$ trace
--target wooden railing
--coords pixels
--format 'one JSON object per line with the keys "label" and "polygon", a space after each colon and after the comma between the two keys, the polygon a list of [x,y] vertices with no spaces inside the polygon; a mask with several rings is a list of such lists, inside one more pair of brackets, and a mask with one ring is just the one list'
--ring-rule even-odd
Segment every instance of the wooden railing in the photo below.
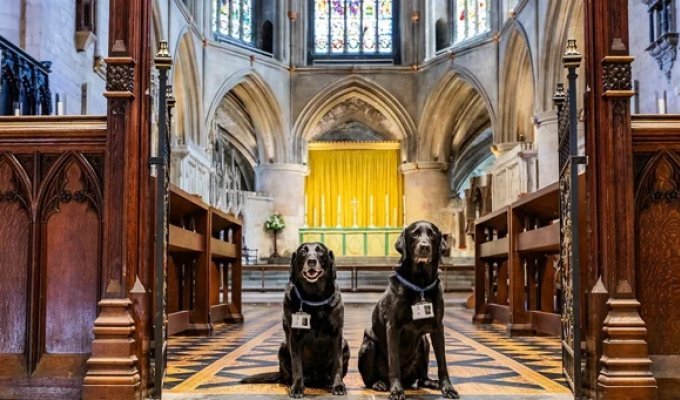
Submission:
{"label": "wooden railing", "polygon": [[508,331],[512,334],[541,333],[556,335],[560,334],[560,292],[556,287],[556,264],[559,253],[559,191],[556,183],[523,197],[509,205],[478,219],[475,224],[475,312],[474,321],[482,323],[496,321],[507,325]]}
{"label": "wooden railing", "polygon": [[0,35],[0,116],[21,115],[50,115],[52,111],[52,105],[51,94],[49,85],[50,61],[39,62],[22,50],[4,38]]}
{"label": "wooden railing", "polygon": [[174,186],[170,187],[169,236],[169,251],[167,277],[167,290],[168,334],[172,335],[187,330],[202,332],[210,331],[212,324],[223,321],[237,322],[243,320],[241,302],[241,259],[242,225],[238,219],[209,206],[201,201],[200,197],[189,194]]}
{"label": "wooden railing", "polygon": [[105,229],[102,223],[105,207],[103,193],[107,184],[104,168],[107,158],[105,152],[107,134],[105,117],[0,117],[0,303],[0,398],[80,398],[82,380],[86,369],[86,361],[92,349],[93,332],[98,300],[104,296],[106,284],[102,270]]}

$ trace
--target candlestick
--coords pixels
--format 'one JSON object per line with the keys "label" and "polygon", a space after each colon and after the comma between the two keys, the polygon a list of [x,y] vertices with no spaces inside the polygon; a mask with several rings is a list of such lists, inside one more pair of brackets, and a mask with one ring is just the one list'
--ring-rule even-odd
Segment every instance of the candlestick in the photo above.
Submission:
{"label": "candlestick", "polygon": [[326,228],[325,219],[325,202],[324,195],[322,195],[321,198],[321,228]]}
{"label": "candlestick", "polygon": [[337,202],[337,219],[336,228],[342,228],[342,204],[341,197],[342,196],[338,195]]}
{"label": "candlestick", "polygon": [[389,204],[389,196],[387,193],[385,196],[385,225],[386,227],[390,227],[389,214],[389,209],[390,211]]}
{"label": "candlestick", "polygon": [[302,227],[305,228],[309,227],[308,226],[308,197],[309,196],[305,195],[304,200],[304,222]]}
{"label": "candlestick", "polygon": [[357,212],[358,202],[356,198],[354,198],[351,203],[353,211],[353,228],[358,228],[357,221]]}

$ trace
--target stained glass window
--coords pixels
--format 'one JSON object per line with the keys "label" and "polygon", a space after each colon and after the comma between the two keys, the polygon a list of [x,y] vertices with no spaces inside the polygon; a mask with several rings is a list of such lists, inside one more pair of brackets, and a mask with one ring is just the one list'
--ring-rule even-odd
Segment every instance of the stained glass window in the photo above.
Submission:
{"label": "stained glass window", "polygon": [[454,10],[453,14],[455,19],[453,26],[454,28],[454,43],[456,43],[469,39],[486,32],[490,29],[489,23],[490,19],[489,12],[489,0],[455,0],[453,4]]}
{"label": "stained glass window", "polygon": [[312,0],[313,8],[313,56],[339,56],[346,55],[353,56],[394,55],[394,28],[395,14],[393,6],[393,0]]}
{"label": "stained glass window", "polygon": [[253,42],[253,0],[216,0],[216,18],[213,27],[218,39],[225,38],[234,39],[245,42],[249,44]]}

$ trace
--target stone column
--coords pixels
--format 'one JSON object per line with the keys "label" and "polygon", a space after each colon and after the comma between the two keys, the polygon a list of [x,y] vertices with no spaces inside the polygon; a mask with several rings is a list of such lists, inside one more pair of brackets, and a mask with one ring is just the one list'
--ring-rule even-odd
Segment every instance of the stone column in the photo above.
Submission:
{"label": "stone column", "polygon": [[[286,255],[294,251],[297,247],[299,240],[299,229],[304,223],[304,210],[305,178],[308,174],[309,170],[307,166],[296,164],[276,163],[256,166],[256,191],[273,198],[273,211],[281,214],[287,227],[278,235],[277,245],[279,254]],[[268,256],[267,253],[261,256]],[[263,235],[267,233],[263,231]]]}
{"label": "stone column", "polygon": [[535,144],[537,148],[538,170],[538,189],[543,188],[557,181],[559,174],[558,139],[557,112],[553,110],[549,110],[536,114],[537,126],[535,137]]}
{"label": "stone column", "polygon": [[427,220],[439,226],[443,226],[445,219],[443,213],[448,204],[450,195],[450,190],[447,172],[447,164],[440,162],[414,162],[400,165],[400,171],[404,176],[405,214],[405,225],[406,225],[418,220]]}

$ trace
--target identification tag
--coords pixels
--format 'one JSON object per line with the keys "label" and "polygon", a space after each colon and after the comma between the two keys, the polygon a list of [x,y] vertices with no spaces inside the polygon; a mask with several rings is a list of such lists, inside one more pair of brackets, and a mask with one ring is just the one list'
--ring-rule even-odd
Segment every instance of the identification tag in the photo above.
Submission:
{"label": "identification tag", "polygon": [[428,302],[421,302],[411,306],[412,310],[413,320],[417,320],[430,318],[434,317],[433,308],[432,303]]}
{"label": "identification tag", "polygon": [[310,315],[304,312],[300,311],[292,315],[292,325],[291,323],[293,329],[311,329],[311,319]]}

